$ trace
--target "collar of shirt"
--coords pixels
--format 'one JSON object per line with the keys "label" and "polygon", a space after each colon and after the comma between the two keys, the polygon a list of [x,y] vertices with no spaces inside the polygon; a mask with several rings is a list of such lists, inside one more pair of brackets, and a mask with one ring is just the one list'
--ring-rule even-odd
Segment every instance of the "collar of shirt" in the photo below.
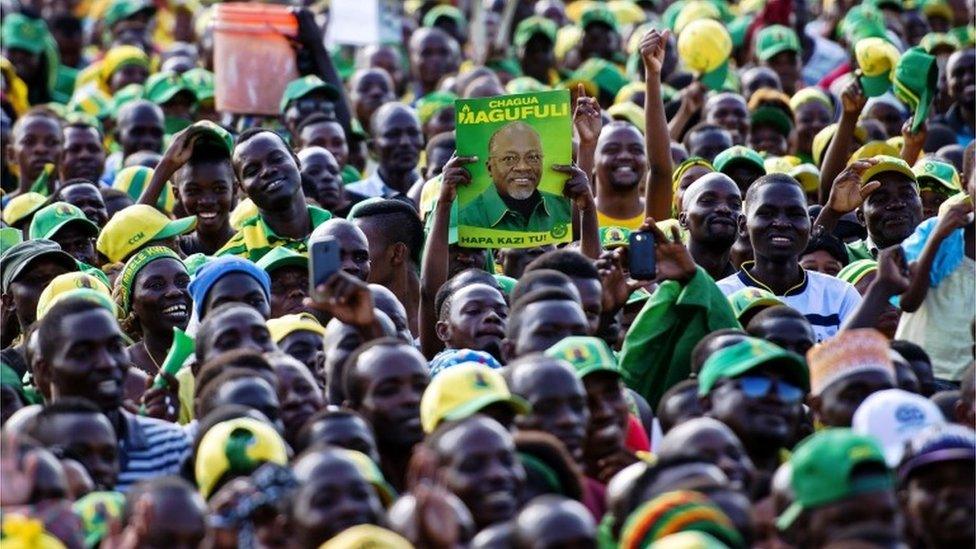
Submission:
{"label": "collar of shirt", "polygon": [[740,281],[747,287],[756,287],[764,289],[775,295],[781,297],[785,297],[802,294],[806,290],[808,282],[808,277],[805,269],[800,268],[802,275],[802,281],[798,284],[788,289],[782,294],[778,294],[761,281],[752,276],[748,271],[749,267],[755,264],[754,260],[743,262],[737,275]]}
{"label": "collar of shirt", "polygon": [[[522,220],[523,216],[518,212],[509,208],[499,194],[496,187],[492,186],[482,194],[483,201],[488,219],[492,220],[490,225],[493,227],[499,224],[507,217],[512,217],[516,219]],[[544,194],[536,189],[535,194],[538,200],[532,211],[531,217],[539,213],[540,207],[542,210],[541,214],[547,216],[552,215],[546,202]]]}
{"label": "collar of shirt", "polygon": [[[350,185],[349,189],[355,192],[371,197],[382,197],[387,198],[403,194],[388,185],[382,178],[378,169],[368,177]],[[420,179],[420,175],[415,170],[411,175],[414,182]]]}

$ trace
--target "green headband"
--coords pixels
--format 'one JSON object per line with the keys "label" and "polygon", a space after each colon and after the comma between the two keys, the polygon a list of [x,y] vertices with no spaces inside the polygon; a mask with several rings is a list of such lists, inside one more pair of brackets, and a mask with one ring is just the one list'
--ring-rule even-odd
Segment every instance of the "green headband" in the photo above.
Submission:
{"label": "green headband", "polygon": [[864,276],[878,269],[878,265],[877,261],[869,259],[862,259],[852,262],[846,266],[837,273],[836,277],[853,285],[857,284]]}
{"label": "green headband", "polygon": [[679,164],[673,171],[672,178],[673,191],[677,191],[679,183],[685,172],[687,172],[691,167],[698,166],[704,167],[715,172],[715,169],[712,164],[703,158],[694,156],[688,158]]}
{"label": "green headband", "polygon": [[561,495],[565,495],[565,491],[558,479],[558,477],[554,469],[544,462],[535,456],[524,452],[517,453],[525,468],[541,475],[547,486],[556,493]]}
{"label": "green headband", "polygon": [[138,252],[126,262],[116,281],[117,300],[123,317],[131,311],[131,302],[132,288],[139,272],[148,264],[158,259],[169,258],[182,262],[179,256],[171,249],[163,246],[150,246]]}

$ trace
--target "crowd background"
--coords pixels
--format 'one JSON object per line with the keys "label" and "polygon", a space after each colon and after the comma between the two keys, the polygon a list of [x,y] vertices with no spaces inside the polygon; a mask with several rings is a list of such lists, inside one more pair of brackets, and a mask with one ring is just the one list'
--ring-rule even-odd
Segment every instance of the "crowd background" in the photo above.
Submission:
{"label": "crowd background", "polygon": [[[361,2],[381,15],[373,25],[340,0],[246,6],[264,31],[228,47],[232,6],[201,0],[1,0],[0,115],[2,210],[0,234],[0,488],[3,547],[356,547],[972,548],[976,518],[976,226],[973,221],[976,97],[974,6],[967,0],[610,0],[488,0]],[[455,99],[568,89],[573,113],[573,165],[561,168],[574,222],[571,244],[517,249],[475,249],[457,245],[457,189],[472,181],[467,165],[490,160],[455,155]],[[308,244],[326,237],[339,248],[340,272],[310,289]],[[656,276],[650,281],[630,277],[630,234],[652,235]],[[552,213],[535,195],[532,202],[505,197],[508,216],[539,219]],[[331,34],[356,35],[361,27],[367,44],[332,43]],[[512,161],[508,178],[524,173],[524,155]],[[227,68],[250,57],[262,61],[243,71]]]}

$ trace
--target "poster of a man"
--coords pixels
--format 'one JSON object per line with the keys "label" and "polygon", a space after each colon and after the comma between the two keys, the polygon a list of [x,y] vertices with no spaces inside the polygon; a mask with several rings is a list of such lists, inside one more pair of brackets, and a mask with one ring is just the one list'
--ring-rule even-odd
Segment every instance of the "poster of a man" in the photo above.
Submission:
{"label": "poster of a man", "polygon": [[561,167],[571,163],[571,121],[568,92],[561,90],[457,101],[458,154],[477,157],[478,161],[469,166],[472,184],[459,189],[458,231],[460,244],[478,247],[525,247],[565,241],[569,237],[573,211],[571,202],[563,192],[567,174]]}

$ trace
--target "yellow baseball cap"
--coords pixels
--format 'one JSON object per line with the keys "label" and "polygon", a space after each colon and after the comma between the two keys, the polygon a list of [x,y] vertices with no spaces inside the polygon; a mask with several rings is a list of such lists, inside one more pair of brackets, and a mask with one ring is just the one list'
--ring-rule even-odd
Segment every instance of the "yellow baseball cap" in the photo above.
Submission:
{"label": "yellow baseball cap", "polygon": [[112,262],[119,262],[124,260],[135,251],[152,241],[164,239],[188,233],[194,229],[197,221],[195,216],[172,220],[152,206],[141,204],[136,204],[120,210],[107,222],[97,240],[96,245],[98,251],[104,255]]}
{"label": "yellow baseball cap", "polygon": [[266,461],[286,466],[288,459],[288,451],[284,441],[274,428],[264,422],[248,417],[229,420],[219,423],[205,433],[198,446],[194,469],[197,484],[201,494],[205,499],[210,497],[215,490],[217,483],[228,473],[241,475],[248,474]]}
{"label": "yellow baseball cap", "polygon": [[881,155],[896,157],[900,154],[899,150],[885,141],[875,140],[866,143],[857,149],[851,156],[848,161],[848,165],[858,160],[870,158]]}
{"label": "yellow baseball cap", "polygon": [[[832,123],[819,131],[814,137],[811,147],[811,155],[815,164],[819,167],[822,163],[826,150],[837,131],[838,123]],[[867,139],[867,131],[861,126],[856,126],[854,133],[855,140],[859,143],[864,143]]]}
{"label": "yellow baseball cap", "polygon": [[414,547],[408,540],[393,531],[371,524],[361,524],[348,528],[319,546],[319,549],[413,549]]}
{"label": "yellow baseball cap", "polygon": [[787,174],[799,181],[803,187],[804,191],[808,193],[812,193],[818,189],[820,184],[820,170],[814,165],[810,163],[801,163],[790,170]]}
{"label": "yellow baseball cap", "polygon": [[12,226],[35,212],[42,207],[46,199],[42,194],[34,192],[27,192],[12,198],[3,210],[2,219],[6,224]]}
{"label": "yellow baseball cap", "polygon": [[431,380],[422,397],[420,405],[420,412],[422,427],[426,433],[432,433],[441,422],[458,420],[471,416],[487,406],[497,403],[508,403],[516,414],[529,413],[530,405],[525,400],[511,393],[503,377],[498,371],[479,363],[470,362],[457,365],[444,370]]}
{"label": "yellow baseball cap", "polygon": [[274,342],[278,343],[283,339],[292,333],[298,331],[309,331],[324,336],[326,332],[324,328],[315,317],[308,313],[293,314],[284,315],[278,318],[271,319],[266,322],[269,331]]}
{"label": "yellow baseball cap", "polygon": [[[143,166],[131,166],[121,170],[115,175],[112,187],[127,193],[134,201],[138,201],[143,191],[153,177],[154,169]],[[167,181],[162,192],[156,202],[156,207],[168,214],[172,214],[176,200],[171,184]]]}
{"label": "yellow baseball cap", "polygon": [[36,319],[41,319],[52,306],[69,292],[81,289],[86,289],[105,297],[104,303],[115,315],[116,309],[115,305],[111,298],[111,292],[104,282],[92,275],[79,271],[61,274],[52,279],[41,293],[38,299],[36,311]]}
{"label": "yellow baseball cap", "polygon": [[869,182],[879,174],[886,172],[896,172],[904,175],[914,181],[916,181],[916,176],[909,165],[902,159],[894,156],[884,155],[878,155],[871,158],[878,160],[878,163],[864,171],[862,178],[862,183]]}
{"label": "yellow baseball cap", "polygon": [[607,113],[613,120],[622,120],[628,122],[644,133],[645,131],[645,124],[644,109],[630,101],[616,104],[607,109]]}
{"label": "yellow baseball cap", "polygon": [[883,38],[869,37],[858,41],[854,47],[857,64],[861,71],[860,82],[866,96],[873,97],[882,95],[892,88],[892,74],[900,57],[898,50],[889,42]]}
{"label": "yellow baseball cap", "polygon": [[717,90],[721,89],[726,80],[729,70],[729,58],[732,51],[732,43],[730,35],[726,29],[720,22],[710,19],[699,19],[688,24],[679,35],[677,44],[679,57],[685,66],[696,73],[703,84],[711,90]]}

